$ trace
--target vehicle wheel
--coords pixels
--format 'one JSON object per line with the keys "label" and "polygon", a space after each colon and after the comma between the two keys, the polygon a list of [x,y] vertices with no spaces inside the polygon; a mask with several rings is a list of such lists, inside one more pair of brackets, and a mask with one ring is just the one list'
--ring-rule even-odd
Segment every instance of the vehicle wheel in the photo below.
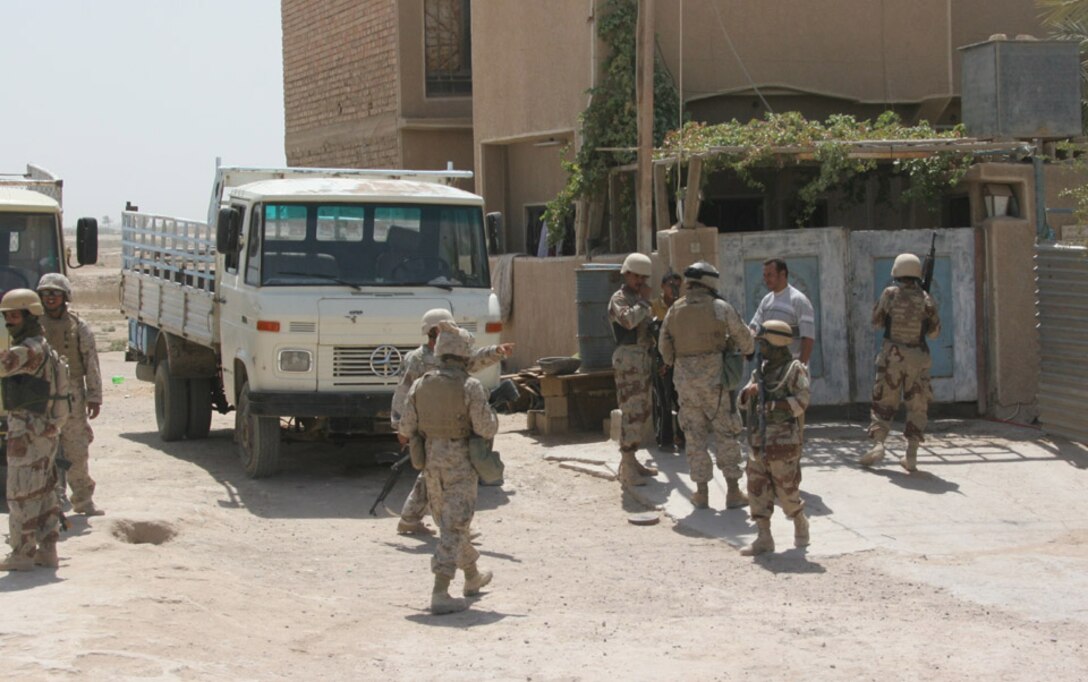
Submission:
{"label": "vehicle wheel", "polygon": [[168,442],[179,440],[185,435],[188,423],[189,403],[188,386],[186,381],[172,376],[166,362],[159,362],[155,371],[155,409],[158,432],[162,440]]}
{"label": "vehicle wheel", "polygon": [[189,439],[202,439],[207,437],[210,430],[212,411],[211,380],[206,378],[188,379],[188,392],[189,396],[187,425],[185,435]]}
{"label": "vehicle wheel", "polygon": [[277,472],[279,463],[280,443],[280,432],[279,419],[275,417],[255,416],[250,413],[249,396],[249,385],[245,382],[239,395],[237,407],[237,420],[239,456],[246,474],[251,478],[260,478],[270,476]]}

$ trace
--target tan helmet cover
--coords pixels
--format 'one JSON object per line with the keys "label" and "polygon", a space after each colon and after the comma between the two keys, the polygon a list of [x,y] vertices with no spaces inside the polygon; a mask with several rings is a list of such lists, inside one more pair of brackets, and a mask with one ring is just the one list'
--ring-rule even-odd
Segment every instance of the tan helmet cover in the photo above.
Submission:
{"label": "tan helmet cover", "polygon": [[631,253],[625,259],[621,268],[621,274],[626,274],[628,271],[641,276],[652,276],[653,270],[652,262],[649,256],[639,253]]}
{"label": "tan helmet cover", "polygon": [[773,346],[780,347],[789,345],[793,339],[793,335],[792,330],[789,324],[780,320],[772,320],[764,323],[757,337],[765,340]]}
{"label": "tan helmet cover", "polygon": [[447,310],[442,308],[430,309],[423,315],[421,323],[423,335],[428,334],[432,328],[436,327],[442,321],[453,321],[453,315]]}
{"label": "tan helmet cover", "polygon": [[72,294],[72,290],[70,280],[64,275],[60,273],[47,273],[41,277],[36,288],[38,292],[48,289],[59,290],[65,294],[66,299],[70,300]]}
{"label": "tan helmet cover", "polygon": [[0,301],[0,312],[19,310],[27,310],[31,314],[35,316],[41,316],[45,312],[37,293],[29,289],[21,288],[9,290]]}
{"label": "tan helmet cover", "polygon": [[922,275],[922,266],[918,257],[913,254],[905,253],[897,256],[893,264],[892,271],[892,277],[897,278],[912,277],[921,279]]}
{"label": "tan helmet cover", "polygon": [[436,356],[451,355],[466,358],[470,358],[474,344],[474,336],[469,332],[459,327],[454,322],[446,320],[438,323],[439,333],[434,348],[434,352]]}

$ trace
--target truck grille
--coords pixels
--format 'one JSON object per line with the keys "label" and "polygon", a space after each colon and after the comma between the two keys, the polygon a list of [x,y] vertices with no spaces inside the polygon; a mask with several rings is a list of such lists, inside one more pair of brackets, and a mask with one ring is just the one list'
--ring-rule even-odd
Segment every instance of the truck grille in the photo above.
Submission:
{"label": "truck grille", "polygon": [[392,378],[401,375],[405,356],[416,347],[396,347],[389,344],[379,346],[335,346],[333,356],[333,378],[373,377],[382,378]]}

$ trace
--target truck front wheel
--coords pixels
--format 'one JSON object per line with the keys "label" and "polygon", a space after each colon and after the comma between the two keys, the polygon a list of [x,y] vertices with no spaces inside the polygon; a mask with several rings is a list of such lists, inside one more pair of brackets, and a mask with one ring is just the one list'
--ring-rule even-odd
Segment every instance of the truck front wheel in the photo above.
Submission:
{"label": "truck front wheel", "polygon": [[277,472],[279,463],[280,445],[280,427],[278,418],[250,414],[249,389],[248,382],[243,385],[239,395],[236,415],[239,452],[240,459],[246,474],[251,478],[260,478],[270,476]]}
{"label": "truck front wheel", "polygon": [[185,435],[188,425],[189,405],[188,382],[171,375],[166,362],[160,362],[155,369],[155,409],[158,432],[163,441],[168,442],[179,440]]}

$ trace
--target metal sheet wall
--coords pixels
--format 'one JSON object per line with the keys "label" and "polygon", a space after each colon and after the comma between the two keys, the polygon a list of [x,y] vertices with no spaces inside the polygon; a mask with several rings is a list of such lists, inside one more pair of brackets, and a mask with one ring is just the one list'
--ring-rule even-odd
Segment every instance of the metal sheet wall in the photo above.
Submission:
{"label": "metal sheet wall", "polygon": [[1038,401],[1041,422],[1045,431],[1088,444],[1088,362],[1084,362],[1088,354],[1088,248],[1080,246],[1042,244],[1036,246],[1036,313],[1040,344],[1040,367]]}

